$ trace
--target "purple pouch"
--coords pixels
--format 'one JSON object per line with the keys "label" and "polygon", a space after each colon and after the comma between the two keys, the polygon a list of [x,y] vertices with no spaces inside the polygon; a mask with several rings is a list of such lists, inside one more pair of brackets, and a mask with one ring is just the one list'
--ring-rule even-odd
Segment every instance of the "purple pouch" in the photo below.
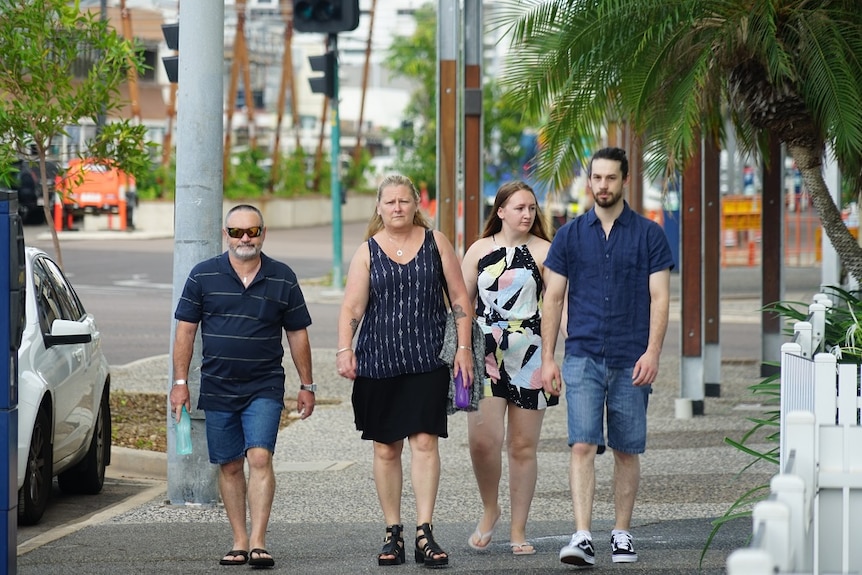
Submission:
{"label": "purple pouch", "polygon": [[467,408],[470,404],[470,396],[471,388],[467,387],[464,387],[461,371],[459,371],[454,378],[455,394],[455,406],[460,409]]}

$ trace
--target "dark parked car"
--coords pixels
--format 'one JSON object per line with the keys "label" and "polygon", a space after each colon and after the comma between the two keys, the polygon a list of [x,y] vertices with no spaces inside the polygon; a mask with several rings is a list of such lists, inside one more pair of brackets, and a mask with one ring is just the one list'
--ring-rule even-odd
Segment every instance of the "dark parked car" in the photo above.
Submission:
{"label": "dark parked car", "polygon": [[[19,213],[24,223],[35,224],[44,222],[43,199],[43,194],[41,185],[39,165],[37,161],[19,160],[14,162],[8,178],[4,181],[0,181],[0,187],[6,187],[18,192]],[[49,187],[53,191],[55,177],[59,170],[59,164],[49,160],[46,165]]]}

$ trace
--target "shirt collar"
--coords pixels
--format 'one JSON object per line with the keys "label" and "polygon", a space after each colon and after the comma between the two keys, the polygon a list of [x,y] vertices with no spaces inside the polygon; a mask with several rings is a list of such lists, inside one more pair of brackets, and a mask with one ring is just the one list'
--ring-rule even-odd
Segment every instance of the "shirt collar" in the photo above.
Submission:
{"label": "shirt collar", "polygon": [[[219,272],[229,274],[232,272],[232,268],[230,264],[229,256],[229,252],[225,250],[218,258],[218,262]],[[272,271],[271,267],[273,260],[267,256],[262,251],[260,255],[261,259],[261,265],[260,269],[263,276],[271,275]]]}
{"label": "shirt collar", "polygon": [[[627,202],[623,200],[624,203],[623,210],[615,221],[615,223],[619,223],[626,226],[630,224],[635,216],[634,211],[629,206]],[[595,212],[595,207],[585,214],[587,218],[587,224],[591,226],[597,224],[597,221],[600,226],[600,222]]]}

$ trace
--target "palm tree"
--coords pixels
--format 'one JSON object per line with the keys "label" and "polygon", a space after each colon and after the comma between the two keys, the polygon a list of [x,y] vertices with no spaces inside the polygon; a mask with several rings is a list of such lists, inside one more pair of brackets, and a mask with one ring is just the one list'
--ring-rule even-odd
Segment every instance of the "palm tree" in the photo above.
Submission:
{"label": "palm tree", "polygon": [[770,136],[778,137],[797,164],[828,236],[848,272],[862,282],[862,250],[845,225],[824,181],[822,165],[827,149],[833,153],[849,190],[858,198],[862,171],[862,13],[856,0],[505,0],[493,24],[504,27],[513,47],[501,80],[519,105],[542,120],[545,145],[540,157],[541,173],[562,184],[564,169],[586,156],[589,138],[597,138],[608,119],[624,119],[644,138],[646,158],[656,157],[667,171],[684,164],[704,136],[722,143],[728,118],[742,147],[768,157],[767,143]]}

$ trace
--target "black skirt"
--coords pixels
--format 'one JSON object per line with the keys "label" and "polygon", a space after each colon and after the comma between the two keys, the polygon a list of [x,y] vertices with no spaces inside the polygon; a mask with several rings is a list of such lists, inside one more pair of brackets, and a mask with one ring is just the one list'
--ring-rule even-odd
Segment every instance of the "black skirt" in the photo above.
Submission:
{"label": "black skirt", "polygon": [[386,443],[392,443],[418,433],[427,433],[443,438],[448,438],[446,405],[448,400],[449,380],[449,369],[444,366],[430,372],[404,375],[381,379],[358,377],[354,382],[352,399],[356,429],[362,432],[362,439]]}

